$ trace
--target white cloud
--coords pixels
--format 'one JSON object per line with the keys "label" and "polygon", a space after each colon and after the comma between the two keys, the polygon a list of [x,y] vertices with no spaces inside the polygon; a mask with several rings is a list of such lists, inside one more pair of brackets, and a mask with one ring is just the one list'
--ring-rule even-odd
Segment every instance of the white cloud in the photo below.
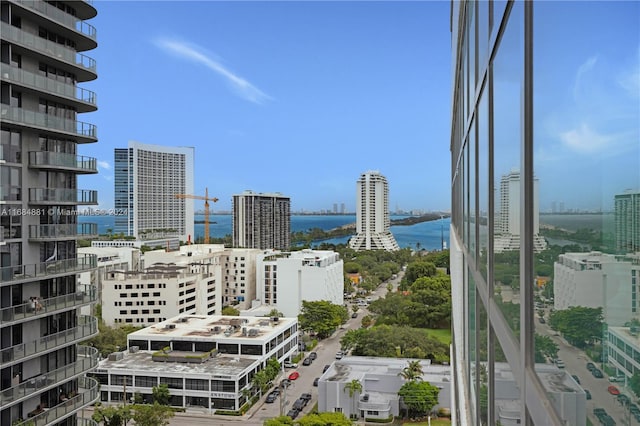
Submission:
{"label": "white cloud", "polygon": [[579,66],[576,75],[574,84],[573,91],[574,98],[578,98],[581,90],[583,75],[588,72],[592,70],[595,65],[597,61],[597,56],[592,56]]}
{"label": "white cloud", "polygon": [[99,169],[110,170],[111,168],[111,164],[106,161],[98,160],[97,163]]}
{"label": "white cloud", "polygon": [[634,65],[627,70],[621,72],[617,80],[618,84],[634,98],[640,97],[640,46],[638,52]]}
{"label": "white cloud", "polygon": [[615,136],[599,134],[595,131],[586,123],[582,123],[578,128],[567,131],[560,134],[560,138],[566,147],[576,152],[588,154],[604,150],[611,147],[615,139]]}
{"label": "white cloud", "polygon": [[175,40],[162,39],[156,41],[156,45],[161,48],[184,58],[192,60],[205,66],[224,78],[231,86],[238,95],[246,100],[257,104],[261,104],[272,98],[246,80],[230,71],[210,55],[205,54],[200,47]]}

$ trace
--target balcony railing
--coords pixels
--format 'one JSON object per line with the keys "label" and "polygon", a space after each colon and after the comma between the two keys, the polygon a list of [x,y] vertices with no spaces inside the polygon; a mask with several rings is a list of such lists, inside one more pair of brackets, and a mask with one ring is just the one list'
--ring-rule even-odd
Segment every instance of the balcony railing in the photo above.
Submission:
{"label": "balcony railing", "polygon": [[4,22],[0,23],[0,31],[3,35],[3,38],[10,42],[24,46],[35,50],[48,57],[54,58],[84,69],[95,75],[96,71],[96,62],[94,59],[79,53],[74,50],[52,41],[43,38],[38,35],[29,33],[21,29]]}
{"label": "balcony railing", "polygon": [[98,235],[98,225],[95,223],[80,223],[76,224],[56,224],[34,225],[29,225],[29,239],[35,241],[87,238]]}
{"label": "balcony railing", "polygon": [[0,351],[0,365],[7,363],[18,361],[32,355],[46,351],[57,347],[66,344],[87,339],[94,335],[98,332],[97,323],[97,318],[83,315],[78,317],[78,326],[67,330],[37,339],[33,341],[16,345],[4,349]]}
{"label": "balcony railing", "polygon": [[84,346],[78,346],[78,357],[77,361],[66,366],[26,380],[18,385],[12,387],[0,392],[0,405],[7,404],[18,400],[33,393],[53,386],[70,378],[90,371],[96,367],[98,362],[98,351],[96,348]]}
{"label": "balcony railing", "polygon": [[0,110],[0,118],[4,121],[10,121],[27,126],[45,129],[45,130],[59,132],[66,135],[71,135],[84,139],[78,142],[97,140],[97,130],[95,125],[75,120],[62,118],[39,112],[27,110],[2,104]]}
{"label": "balcony railing", "polygon": [[93,419],[81,417],[77,417],[77,422],[76,426],[99,426],[97,422],[96,423]]}
{"label": "balcony railing", "polygon": [[84,205],[97,205],[97,190],[86,190],[63,188],[29,188],[29,204],[61,204]]}
{"label": "balcony railing", "polygon": [[39,299],[37,305],[29,302],[0,309],[0,323],[12,322],[43,315],[45,316],[53,312],[63,309],[83,306],[97,301],[97,292],[95,286],[91,285],[78,285],[78,292],[44,299]]}
{"label": "balcony railing", "polygon": [[78,32],[95,41],[97,37],[95,28],[91,25],[45,2],[29,0],[13,0],[13,2],[23,5],[28,8],[35,10],[45,15],[51,19]]}
{"label": "balcony railing", "polygon": [[23,69],[2,64],[2,78],[22,85],[37,89],[41,91],[45,91],[77,101],[92,105],[89,107],[85,107],[83,112],[97,110],[97,97],[94,92],[72,84],[68,84],[34,73],[27,71]]}
{"label": "balcony railing", "polygon": [[[80,377],[78,380],[78,395],[71,398],[22,422],[13,424],[13,426],[42,426],[54,423],[58,420],[95,402],[98,398],[99,383],[95,379],[88,377]],[[92,426],[97,424],[92,420],[78,418],[77,426]]]}
{"label": "balcony railing", "polygon": [[32,167],[49,168],[71,170],[81,173],[97,173],[97,162],[96,158],[83,156],[78,156],[74,154],[48,151],[31,151],[29,154],[29,166]]}
{"label": "balcony railing", "polygon": [[33,264],[26,264],[2,267],[0,269],[0,283],[3,284],[21,280],[31,280],[37,278],[43,278],[51,275],[78,273],[91,270],[97,268],[97,255],[85,254],[72,259],[55,260]]}

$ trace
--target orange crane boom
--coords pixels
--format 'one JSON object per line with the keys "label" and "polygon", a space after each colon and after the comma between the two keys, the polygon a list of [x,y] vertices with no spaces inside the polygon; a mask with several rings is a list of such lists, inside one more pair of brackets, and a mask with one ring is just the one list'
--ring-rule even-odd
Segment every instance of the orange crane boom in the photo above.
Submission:
{"label": "orange crane boom", "polygon": [[[220,199],[208,196],[208,188],[205,188],[205,196],[194,195],[190,194],[175,194],[175,198],[186,199],[190,199],[205,200],[204,208],[205,206],[205,218],[204,241],[205,244],[209,244],[209,216],[210,212],[209,207],[209,201],[216,202]],[[194,238],[195,241],[195,235]]]}

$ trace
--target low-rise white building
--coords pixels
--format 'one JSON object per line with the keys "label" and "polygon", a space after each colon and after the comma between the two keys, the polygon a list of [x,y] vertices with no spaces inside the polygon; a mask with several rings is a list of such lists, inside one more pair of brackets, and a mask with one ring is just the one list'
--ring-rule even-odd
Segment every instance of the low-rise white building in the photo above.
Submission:
{"label": "low-rise white building", "polygon": [[636,325],[632,327],[631,325],[619,327],[607,327],[607,337],[606,346],[607,360],[610,366],[614,368],[616,372],[615,376],[626,377],[627,382],[636,373],[640,373],[640,327]]}
{"label": "low-rise white building", "polygon": [[271,306],[287,316],[295,316],[299,315],[303,300],[310,301],[327,300],[334,304],[342,305],[344,301],[343,288],[344,284],[343,262],[337,252],[306,249],[292,252],[267,251],[257,257],[256,264],[256,297],[259,302],[254,303],[254,307],[261,305]]}
{"label": "low-rise white building", "polygon": [[580,306],[596,308],[602,307],[605,321],[609,326],[620,326],[638,316],[638,278],[640,274],[640,254],[622,256],[608,254],[595,251],[587,253],[563,253],[554,264],[554,309],[563,310],[573,306]]}
{"label": "low-rise white building", "polygon": [[[342,412],[347,417],[388,419],[390,415],[396,416],[400,414],[400,399],[397,393],[406,381],[399,374],[408,364],[411,359],[401,358],[388,358],[348,356],[332,363],[330,367],[320,378],[318,385],[318,412]],[[430,360],[419,360],[423,371],[422,380],[427,382],[439,388],[438,404],[433,409],[451,408],[451,367],[447,365],[437,365],[431,364]],[[361,392],[354,393],[351,397],[344,386],[355,380],[359,381],[362,388]]]}
{"label": "low-rise white building", "polygon": [[128,401],[136,394],[140,394],[144,401],[152,402],[152,387],[167,383],[171,396],[169,404],[180,407],[201,407],[212,413],[219,409],[230,410],[239,410],[249,397],[243,390],[251,387],[251,382],[255,373],[263,369],[270,358],[275,358],[281,363],[297,351],[298,322],[296,318],[279,318],[182,315],[135,332],[128,335],[128,351],[113,354],[100,362],[94,374],[100,383],[100,400],[106,403]]}

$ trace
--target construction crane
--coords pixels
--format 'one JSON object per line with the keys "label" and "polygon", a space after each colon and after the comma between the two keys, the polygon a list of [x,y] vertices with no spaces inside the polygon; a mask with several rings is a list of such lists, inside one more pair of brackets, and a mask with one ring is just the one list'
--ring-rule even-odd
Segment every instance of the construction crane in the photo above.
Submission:
{"label": "construction crane", "polygon": [[194,195],[190,194],[175,194],[175,198],[187,199],[205,200],[204,207],[205,211],[204,212],[205,218],[204,222],[205,226],[204,233],[204,243],[209,245],[209,234],[210,236],[209,227],[209,216],[210,212],[209,207],[209,201],[216,202],[220,199],[208,196],[208,188],[205,188],[205,196]]}

